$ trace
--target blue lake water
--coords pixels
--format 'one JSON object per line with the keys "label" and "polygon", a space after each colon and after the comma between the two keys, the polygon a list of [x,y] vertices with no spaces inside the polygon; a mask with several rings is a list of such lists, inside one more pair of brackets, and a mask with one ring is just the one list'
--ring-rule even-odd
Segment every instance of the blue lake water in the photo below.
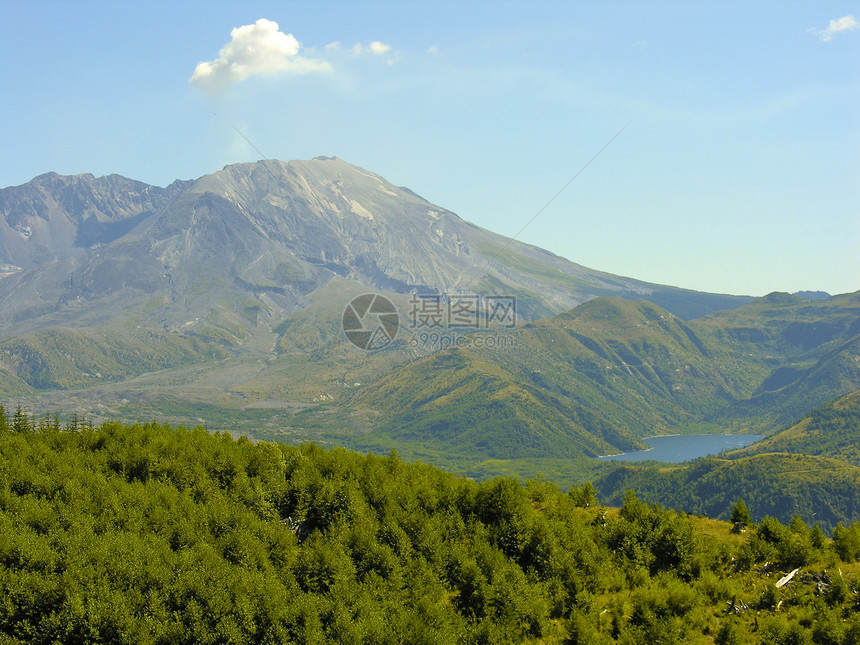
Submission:
{"label": "blue lake water", "polygon": [[747,446],[763,438],[761,435],[749,435],[743,434],[721,435],[708,434],[710,435],[683,435],[652,437],[643,440],[652,449],[626,453],[598,458],[604,461],[630,461],[653,460],[665,462],[676,463],[710,455],[714,455],[725,450],[740,448]]}

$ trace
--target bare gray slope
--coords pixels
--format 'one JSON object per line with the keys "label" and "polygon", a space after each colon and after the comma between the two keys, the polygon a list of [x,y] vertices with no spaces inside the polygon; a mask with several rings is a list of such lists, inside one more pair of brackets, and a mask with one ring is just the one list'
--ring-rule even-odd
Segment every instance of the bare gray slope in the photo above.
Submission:
{"label": "bare gray slope", "polygon": [[161,208],[189,183],[179,181],[166,188],[152,186],[116,175],[96,178],[90,174],[63,176],[47,172],[24,185],[0,190],[0,264],[7,266],[3,273],[31,269],[49,262],[84,252],[92,246],[111,242],[130,230],[137,221]]}
{"label": "bare gray slope", "polygon": [[527,319],[563,311],[598,295],[651,299],[686,318],[741,304],[746,299],[663,287],[588,269],[545,251],[481,229],[374,174],[332,157],[305,161],[267,161],[233,165],[192,182],[176,182],[164,190],[114,175],[108,177],[43,175],[25,185],[0,191],[0,274],[0,324],[10,332],[57,325],[75,326],[124,320],[135,311],[146,322],[172,329],[198,322],[239,333],[263,322],[270,327],[307,303],[306,296],[338,275],[374,288],[402,293],[474,291],[518,296],[520,316]]}

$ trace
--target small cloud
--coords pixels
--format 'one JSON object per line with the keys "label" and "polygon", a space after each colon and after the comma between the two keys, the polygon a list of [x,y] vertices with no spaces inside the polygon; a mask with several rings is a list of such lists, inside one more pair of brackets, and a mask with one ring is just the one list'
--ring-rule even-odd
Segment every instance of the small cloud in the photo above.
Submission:
{"label": "small cloud", "polygon": [[428,48],[427,53],[428,54],[436,58],[440,58],[443,56],[442,55],[437,45],[433,45]]}
{"label": "small cloud", "polygon": [[393,64],[399,58],[399,52],[393,52],[391,46],[379,41],[374,41],[367,45],[363,45],[360,43],[356,43],[349,51],[350,55],[356,57],[368,54],[379,56],[388,53],[392,53],[391,57],[386,61],[390,64]]}
{"label": "small cloud", "polygon": [[379,41],[372,41],[369,47],[370,52],[376,55],[381,55],[391,50],[390,46]]}
{"label": "small cloud", "polygon": [[849,14],[840,18],[830,21],[826,30],[811,30],[818,34],[821,40],[825,42],[830,42],[837,33],[855,31],[860,29],[860,24],[854,16]]}
{"label": "small cloud", "polygon": [[341,44],[339,41],[335,41],[325,45],[325,50],[330,52],[334,52],[339,50],[341,46]]}
{"label": "small cloud", "polygon": [[648,46],[649,42],[645,40],[641,40],[633,43],[633,46],[637,48],[644,48]]}
{"label": "small cloud", "polygon": [[190,82],[211,93],[221,91],[233,82],[241,82],[254,75],[269,75],[282,72],[298,73],[327,72],[331,71],[330,64],[321,60],[305,58],[298,56],[301,45],[293,35],[281,32],[277,23],[266,19],[258,19],[255,24],[237,27],[230,31],[231,40],[220,51],[217,60],[199,63],[195,69]]}

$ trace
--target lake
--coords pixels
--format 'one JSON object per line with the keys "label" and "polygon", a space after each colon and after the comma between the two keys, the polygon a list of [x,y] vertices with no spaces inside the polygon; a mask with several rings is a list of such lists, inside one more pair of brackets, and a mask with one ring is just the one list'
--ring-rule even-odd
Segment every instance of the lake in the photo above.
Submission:
{"label": "lake", "polygon": [[653,460],[664,462],[676,463],[710,455],[714,455],[725,450],[740,448],[747,446],[760,440],[764,436],[743,434],[721,435],[707,434],[709,435],[681,435],[650,437],[642,440],[652,448],[650,449],[597,458],[604,461],[630,461]]}

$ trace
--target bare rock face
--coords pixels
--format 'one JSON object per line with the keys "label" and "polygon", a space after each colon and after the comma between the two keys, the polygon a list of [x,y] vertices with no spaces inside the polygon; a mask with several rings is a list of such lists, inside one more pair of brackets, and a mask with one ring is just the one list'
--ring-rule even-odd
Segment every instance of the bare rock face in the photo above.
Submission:
{"label": "bare rock face", "polygon": [[431,204],[407,189],[396,187],[377,175],[332,157],[307,161],[266,161],[233,165],[194,181],[177,181],[164,189],[114,175],[108,177],[43,175],[24,185],[0,190],[0,329],[19,331],[52,325],[83,326],[125,319],[133,313],[146,322],[171,328],[193,320],[213,317],[230,326],[257,324],[246,312],[263,311],[275,323],[306,303],[306,298],[337,275],[373,288],[400,293],[413,291],[445,293],[473,291],[519,295],[521,316],[528,318],[560,312],[598,295],[652,299],[685,318],[740,304],[745,300],[653,285],[588,269],[535,247],[516,242],[470,224],[448,210]]}

